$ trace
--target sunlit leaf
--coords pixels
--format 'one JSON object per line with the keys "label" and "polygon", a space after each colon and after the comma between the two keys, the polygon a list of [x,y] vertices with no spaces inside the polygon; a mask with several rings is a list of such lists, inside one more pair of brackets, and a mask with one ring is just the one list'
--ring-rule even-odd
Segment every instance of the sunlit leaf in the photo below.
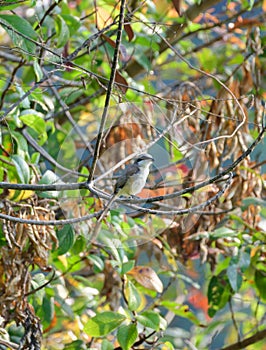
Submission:
{"label": "sunlit leaf", "polygon": [[23,123],[31,128],[35,131],[37,132],[40,145],[41,145],[47,140],[46,125],[46,124],[43,118],[42,119],[42,114],[30,109],[28,110],[23,111],[23,114],[21,114],[20,118],[23,122]]}
{"label": "sunlit leaf", "polygon": [[124,315],[114,312],[108,311],[104,311],[106,312],[99,313],[95,316],[90,319],[85,325],[84,327],[84,331],[90,336],[95,337],[103,336],[108,334],[115,329],[126,319]]}
{"label": "sunlit leaf", "polygon": [[136,311],[139,307],[141,304],[141,298],[136,287],[133,285],[131,281],[128,281],[126,287],[126,294],[127,298],[128,306],[131,311]]}
{"label": "sunlit leaf", "polygon": [[33,63],[34,73],[35,71],[36,77],[38,81],[42,79],[43,75],[42,69],[41,68],[37,60],[35,59]]}
{"label": "sunlit leaf", "polygon": [[132,345],[133,345],[136,340],[138,336],[138,333],[136,324],[131,324],[127,325],[123,325],[118,329],[117,336],[118,341],[121,346],[123,350],[130,350]]}
{"label": "sunlit leaf", "polygon": [[16,168],[18,176],[22,184],[23,183],[28,184],[30,180],[30,170],[28,165],[24,159],[18,155],[13,155],[12,158],[12,160]]}
{"label": "sunlit leaf", "polygon": [[37,40],[37,35],[27,20],[21,17],[14,15],[4,14],[0,14],[0,25],[7,31],[15,45],[23,49],[26,53],[35,54],[36,44],[30,40]]}
{"label": "sunlit leaf", "polygon": [[155,330],[159,330],[160,324],[160,315],[157,313],[153,311],[147,310],[149,311],[145,311],[139,315],[136,316],[136,319],[144,326]]}

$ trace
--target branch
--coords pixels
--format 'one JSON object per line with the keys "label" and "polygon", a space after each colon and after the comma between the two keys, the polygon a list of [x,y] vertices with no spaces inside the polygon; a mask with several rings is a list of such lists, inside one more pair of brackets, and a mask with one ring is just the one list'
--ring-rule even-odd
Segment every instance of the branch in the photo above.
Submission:
{"label": "branch", "polygon": [[[73,128],[77,133],[80,138],[84,144],[85,147],[89,152],[91,156],[93,153],[93,148],[90,143],[84,137],[79,127],[73,118],[70,112],[68,107],[62,99],[59,93],[52,83],[51,83],[50,87],[59,103],[62,108],[65,115],[66,116],[73,127]],[[102,165],[100,164],[102,172],[104,169]],[[45,75],[47,75],[47,72],[43,69]],[[80,172],[80,175],[78,172],[79,176],[83,176]],[[88,177],[86,174],[84,177]],[[50,79],[47,81],[50,82]]]}
{"label": "branch", "polygon": [[[83,42],[81,46],[77,48],[74,52],[67,56],[64,60],[64,62],[69,62],[76,58],[76,57],[81,50],[88,47],[89,45],[101,35],[103,34],[113,26],[117,23],[116,22],[112,22],[112,23],[100,30],[96,33]],[[119,31],[119,28],[118,29]]]}
{"label": "branch", "polygon": [[[201,188],[218,181],[231,172],[235,169],[237,165],[243,161],[254,149],[261,140],[266,130],[266,126],[264,126],[258,136],[245,152],[238,158],[226,169],[215,176],[194,186],[166,195],[143,199],[137,199],[131,200],[132,203],[136,203],[138,204],[146,202],[147,203],[153,202],[160,201],[177,197],[187,193],[191,193]],[[74,183],[64,184],[20,184],[4,182],[0,182],[0,188],[5,189],[25,190],[40,191],[53,191],[57,190],[60,191],[67,190],[86,189],[91,191],[91,192],[99,197],[109,199],[108,195],[103,193],[99,191],[93,187],[93,183],[88,184],[87,182]],[[120,166],[126,161],[130,160],[132,158],[132,154],[124,160],[118,163],[118,166]],[[121,203],[126,202],[121,199],[116,200]]]}
{"label": "branch", "polygon": [[17,350],[19,349],[19,345],[15,343],[5,340],[0,338],[0,345],[4,345],[4,346],[9,348],[12,349]]}
{"label": "branch", "polygon": [[243,349],[250,345],[260,341],[266,338],[266,329],[263,330],[258,332],[250,337],[238,342],[225,347],[219,350],[238,350]]}
{"label": "branch", "polygon": [[10,77],[8,82],[6,86],[1,95],[0,100],[0,110],[1,110],[4,103],[4,100],[5,96],[13,82],[15,78],[16,73],[23,64],[25,63],[23,59],[21,59],[20,58],[19,63],[13,70]]}
{"label": "branch", "polygon": [[54,226],[58,226],[68,224],[72,224],[79,223],[85,221],[91,220],[92,218],[96,217],[96,218],[100,216],[102,212],[102,210],[100,210],[100,211],[77,218],[58,220],[39,220],[27,219],[23,219],[19,217],[15,217],[10,215],[0,213],[0,219],[2,219],[23,224],[35,225],[46,226],[50,225]]}
{"label": "branch", "polygon": [[146,202],[151,203],[149,202],[154,202],[166,199],[169,199],[174,198],[181,195],[194,192],[194,191],[213,183],[219,180],[231,172],[250,154],[261,140],[266,130],[266,126],[263,126],[263,127],[259,135],[243,154],[239,157],[230,165],[224,170],[215,176],[194,186],[178,191],[174,192],[171,194],[160,196],[150,198],[146,199],[141,199],[136,201],[137,203]]}
{"label": "branch", "polygon": [[32,184],[18,183],[0,182],[0,188],[3,189],[11,189],[25,191],[23,190],[42,191],[59,191],[70,190],[85,189],[89,189],[87,185],[87,182],[73,183],[64,183],[44,184]]}
{"label": "branch", "polygon": [[105,126],[106,121],[112,92],[118,62],[120,45],[122,40],[122,35],[124,20],[124,14],[125,10],[126,0],[121,0],[121,4],[119,17],[117,34],[116,43],[111,70],[110,78],[108,84],[104,108],[99,129],[95,147],[94,154],[89,179],[90,182],[93,178],[100,151],[100,149],[103,137],[103,133]]}
{"label": "branch", "polygon": [[[192,193],[197,190],[216,182],[233,171],[238,165],[240,163],[250,154],[261,140],[266,130],[266,126],[263,126],[262,130],[258,136],[245,152],[223,171],[209,179],[191,187],[186,188],[178,191],[172,192],[174,193],[154,197],[141,199],[133,199],[129,201],[132,203],[138,203],[136,204],[144,203],[148,203],[160,201],[175,198],[183,195],[188,193]],[[98,190],[93,187],[93,183],[88,184],[88,189],[93,193],[100,197],[105,198]],[[121,201],[121,203],[128,202],[128,199],[123,201],[122,199],[117,199],[117,203]],[[117,164],[120,166],[124,161],[122,161]],[[126,160],[130,160],[129,156]],[[106,194],[105,197],[109,197]]]}
{"label": "branch", "polygon": [[46,11],[41,19],[36,25],[34,29],[37,30],[38,28],[40,29],[43,23],[46,18],[55,7],[59,5],[59,3],[63,0],[58,0],[54,2]]}
{"label": "branch", "polygon": [[[263,127],[259,135],[243,154],[238,158],[226,169],[215,176],[194,186],[178,191],[176,191],[171,194],[149,198],[143,199],[135,199],[130,201],[131,203],[135,203],[139,204],[144,203],[148,203],[165,200],[177,197],[187,193],[191,193],[195,191],[219,180],[234,170],[238,164],[242,162],[254,149],[261,140],[266,130],[266,126]],[[4,182],[0,182],[0,188],[5,189],[27,190],[38,191],[52,191],[56,190],[60,191],[67,190],[86,189],[91,191],[91,192],[99,197],[109,199],[108,195],[104,194],[93,187],[93,183],[81,182],[82,183],[59,184],[19,184]],[[129,201],[128,200],[117,199],[117,203],[118,202],[124,203]],[[57,220],[56,223],[50,223],[53,225],[60,224]],[[102,211],[95,215],[96,216],[100,216]],[[127,160],[131,159],[132,155],[129,155]],[[4,216],[5,219],[9,220],[11,218]],[[145,208],[139,208],[143,211]],[[85,219],[80,221],[85,221]]]}
{"label": "branch", "polygon": [[38,144],[30,134],[29,135],[26,129],[22,129],[22,133],[25,138],[30,145],[37,151],[41,154],[40,155],[57,168],[66,173],[74,175],[78,177],[88,177],[88,175],[83,174],[64,167],[55,160],[44,148],[38,145]]}

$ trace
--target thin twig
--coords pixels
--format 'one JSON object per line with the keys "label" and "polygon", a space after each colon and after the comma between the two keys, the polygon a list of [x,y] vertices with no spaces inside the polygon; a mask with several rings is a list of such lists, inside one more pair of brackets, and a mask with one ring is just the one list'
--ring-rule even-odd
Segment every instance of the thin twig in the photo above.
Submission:
{"label": "thin twig", "polygon": [[20,59],[20,61],[18,65],[14,68],[12,72],[8,82],[7,85],[3,91],[1,95],[0,102],[0,108],[1,110],[4,103],[4,100],[5,96],[9,89],[14,79],[16,74],[19,69],[25,62],[23,59]]}
{"label": "thin twig", "polygon": [[[168,194],[154,197],[142,199],[132,199],[130,203],[148,203],[160,201],[175,198],[183,195],[188,193],[192,193],[197,190],[207,186],[221,179],[226,175],[233,171],[238,165],[240,163],[250,154],[261,140],[266,130],[266,126],[264,126],[258,136],[245,152],[241,155],[232,163],[226,169],[222,171],[218,174],[212,177],[205,181],[199,183],[199,184]],[[101,197],[101,195],[93,186],[93,184],[89,184],[88,187],[92,193],[96,194]],[[116,200],[119,201],[121,200]]]}
{"label": "thin twig", "polygon": [[[263,128],[259,135],[243,154],[238,158],[230,165],[226,169],[215,176],[194,186],[166,195],[143,199],[132,199],[131,202],[140,204],[146,202],[153,202],[160,201],[177,197],[187,193],[191,193],[212,183],[216,182],[235,169],[237,165],[243,161],[254,149],[261,140],[266,130],[266,127]],[[56,190],[61,191],[66,190],[87,189],[99,197],[108,199],[109,196],[94,188],[93,183],[87,184],[87,182],[60,184],[19,184],[4,182],[0,182],[0,188],[7,189],[25,190],[40,191],[52,191]],[[132,154],[126,158],[126,162],[132,158]],[[120,167],[123,164],[124,160],[118,163]],[[116,201],[123,203],[122,198]]]}
{"label": "thin twig", "polygon": [[[67,106],[60,96],[60,95],[55,87],[54,87],[52,83],[50,86],[55,96],[62,108],[66,116],[73,127],[73,128],[77,133],[80,138],[83,142],[85,147],[89,152],[92,156],[93,152],[93,149],[90,143],[91,142],[86,141],[79,127],[75,121],[74,120]],[[104,171],[102,164],[100,164],[102,172],[103,171]],[[45,76],[47,73],[48,72],[44,72]],[[81,175],[82,174],[78,175],[81,176]]]}
{"label": "thin twig", "polygon": [[68,174],[74,175],[78,177],[88,177],[88,175],[80,173],[70,169],[66,168],[57,162],[43,147],[39,146],[37,142],[34,139],[27,131],[26,129],[22,129],[22,133],[25,138],[30,145],[36,150],[40,153],[40,155],[57,168],[64,172]]}
{"label": "thin twig", "polygon": [[36,25],[34,29],[37,30],[37,29],[41,28],[42,25],[47,16],[48,16],[55,7],[59,5],[59,3],[63,0],[58,0],[56,1],[52,4],[51,5],[46,11],[41,19]]}
{"label": "thin twig", "polygon": [[232,302],[232,298],[230,298],[229,301],[229,307],[230,311],[233,324],[235,329],[237,333],[237,339],[239,343],[241,339],[239,329],[235,318]]}
{"label": "thin twig", "polygon": [[244,110],[242,106],[235,95],[219,78],[212,74],[202,70],[202,69],[198,68],[192,64],[191,64],[189,60],[185,59],[170,42],[166,39],[158,32],[157,33],[157,34],[165,44],[169,45],[168,46],[178,58],[182,61],[186,63],[186,64],[189,68],[198,72],[205,76],[206,76],[214,80],[220,85],[231,95],[233,99],[236,103],[243,117],[242,121],[239,124],[231,134],[227,135],[221,135],[214,138],[206,141],[198,142],[197,145],[205,144],[219,139],[228,138],[232,138],[240,129],[244,124],[246,121],[246,116]]}

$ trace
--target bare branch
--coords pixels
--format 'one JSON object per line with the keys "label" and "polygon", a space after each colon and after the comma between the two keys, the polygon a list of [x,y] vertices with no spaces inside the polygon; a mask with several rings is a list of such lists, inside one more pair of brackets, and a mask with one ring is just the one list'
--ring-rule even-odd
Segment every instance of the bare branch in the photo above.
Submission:
{"label": "bare branch", "polygon": [[250,337],[238,342],[234,344],[232,344],[221,349],[219,350],[238,350],[243,349],[252,344],[254,344],[266,338],[266,329],[259,331]]}
{"label": "bare branch", "polygon": [[124,21],[124,14],[125,10],[126,0],[121,0],[121,4],[118,25],[116,43],[111,70],[111,72],[107,90],[104,108],[103,112],[96,142],[94,154],[89,179],[90,182],[93,178],[93,177],[98,159],[102,140],[103,136],[103,132],[105,125],[108,113],[109,105],[111,97],[113,86],[115,79],[115,75],[117,68],[119,54],[119,50],[122,38],[122,34]]}
{"label": "bare branch", "polygon": [[102,212],[102,210],[100,211],[92,213],[94,214],[90,214],[77,218],[68,219],[56,220],[39,220],[27,219],[23,219],[19,217],[15,217],[13,216],[0,213],[0,219],[8,220],[14,222],[25,224],[35,225],[46,226],[50,225],[54,226],[58,226],[68,224],[72,224],[79,223],[85,221],[91,220],[92,218],[100,216]]}

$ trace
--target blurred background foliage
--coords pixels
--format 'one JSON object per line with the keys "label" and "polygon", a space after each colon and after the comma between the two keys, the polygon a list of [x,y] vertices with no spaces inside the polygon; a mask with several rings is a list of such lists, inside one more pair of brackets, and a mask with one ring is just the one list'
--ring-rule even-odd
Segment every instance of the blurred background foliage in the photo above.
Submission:
{"label": "blurred background foliage", "polygon": [[[30,187],[17,189],[0,187],[1,204],[0,247],[0,349],[7,349],[181,349],[266,349],[265,337],[266,267],[265,143],[264,139],[250,156],[246,157],[234,170],[232,185],[217,201],[185,215],[167,215],[145,214],[116,205],[104,222],[96,244],[90,244],[90,235],[96,222],[95,218],[73,224],[65,224],[59,220],[78,218],[95,213],[103,207],[103,202],[85,187],[73,190],[36,191]],[[125,2],[125,16],[117,66],[104,135],[96,171],[96,178],[128,155],[148,145],[155,160],[147,186],[139,196],[143,198],[167,195],[183,190],[183,195],[160,202],[146,203],[146,207],[154,210],[191,208],[212,198],[224,185],[223,179],[192,191],[188,189],[220,173],[241,156],[258,136],[263,122],[263,101],[265,97],[265,1],[227,1],[133,0]],[[80,183],[88,178],[93,160],[93,153],[108,89],[113,57],[117,44],[117,30],[122,1],[106,0],[42,0],[0,1],[0,125],[0,181],[11,184],[48,184]],[[113,182],[110,176],[98,182],[99,189],[112,193]],[[39,220],[47,222],[42,225],[32,224],[26,220]],[[4,215],[20,219],[15,222]]]}

